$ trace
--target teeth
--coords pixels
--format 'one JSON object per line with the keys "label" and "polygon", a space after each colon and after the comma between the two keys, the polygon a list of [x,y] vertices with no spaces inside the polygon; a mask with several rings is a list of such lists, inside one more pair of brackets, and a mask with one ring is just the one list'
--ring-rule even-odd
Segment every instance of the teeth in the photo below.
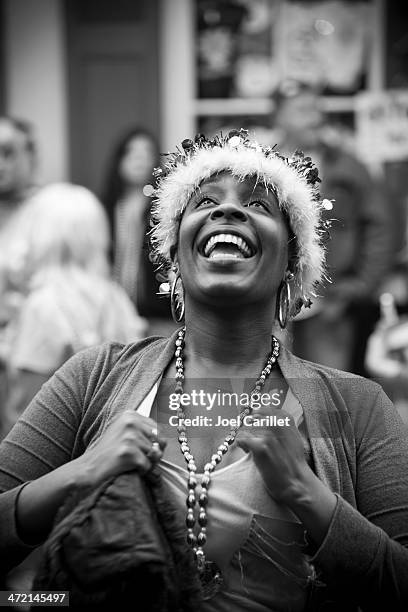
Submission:
{"label": "teeth", "polygon": [[236,259],[236,258],[241,259],[240,255],[237,253],[228,253],[230,254],[219,253],[215,251],[214,251],[210,254],[209,258],[212,259],[220,258],[225,259],[229,258]]}
{"label": "teeth", "polygon": [[221,243],[231,243],[236,244],[241,253],[246,257],[249,257],[253,254],[250,248],[243,238],[230,234],[218,234],[210,237],[206,244],[204,248],[204,256],[208,257],[216,244]]}

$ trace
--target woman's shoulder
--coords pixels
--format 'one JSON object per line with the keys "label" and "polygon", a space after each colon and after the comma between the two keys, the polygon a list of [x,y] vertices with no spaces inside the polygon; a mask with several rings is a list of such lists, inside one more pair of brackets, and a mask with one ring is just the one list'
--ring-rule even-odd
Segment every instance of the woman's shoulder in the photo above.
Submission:
{"label": "woman's shoulder", "polygon": [[302,359],[298,357],[286,349],[283,350],[283,356],[285,374],[290,376],[290,377],[306,384],[314,384],[324,389],[332,396],[337,393],[345,400],[348,405],[352,405],[363,400],[371,401],[376,398],[379,394],[384,393],[380,384],[368,378],[346,371],[333,368],[317,363]]}
{"label": "woman's shoulder", "polygon": [[126,343],[114,341],[107,341],[100,344],[83,350],[70,359],[86,363],[91,363],[95,365],[108,362],[112,366],[119,363],[125,368],[143,355],[149,356],[153,359],[161,355],[163,350],[169,342],[168,338],[156,336],[149,336],[137,341]]}
{"label": "woman's shoulder", "polygon": [[316,431],[321,435],[322,430],[332,432],[334,426],[337,436],[340,432],[346,436],[352,432],[355,440],[361,440],[368,430],[375,436],[384,436],[394,432],[398,436],[402,430],[402,422],[395,408],[380,384],[367,378],[349,372],[336,369],[301,359],[288,352],[284,358],[285,379],[289,370],[293,380],[288,381],[308,418],[310,427],[316,427]]}
{"label": "woman's shoulder", "polygon": [[312,374],[325,378],[337,380],[354,381],[363,384],[378,386],[378,384],[371,380],[361,375],[348,371],[338,369],[314,362],[299,358],[294,356],[296,360],[302,363],[303,367]]}
{"label": "woman's shoulder", "polygon": [[[103,403],[124,388],[136,384],[142,387],[141,383],[146,384],[154,377],[156,370],[159,371],[168,339],[154,337],[150,337],[139,341],[126,344],[110,341],[81,350],[66,361],[54,374],[47,385],[52,388],[76,397],[81,405],[81,411],[85,413],[98,397],[97,404]],[[124,384],[129,378],[133,379],[128,384]]]}

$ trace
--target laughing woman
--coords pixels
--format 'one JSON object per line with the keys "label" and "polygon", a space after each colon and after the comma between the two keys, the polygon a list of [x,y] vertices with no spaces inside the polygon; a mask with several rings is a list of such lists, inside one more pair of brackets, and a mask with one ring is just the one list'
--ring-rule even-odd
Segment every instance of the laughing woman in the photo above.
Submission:
{"label": "laughing woman", "polygon": [[166,273],[170,282],[161,284],[161,292],[170,294],[174,316],[183,326],[169,339],[153,338],[131,345],[109,344],[77,354],[43,387],[0,447],[1,557],[13,564],[49,535],[57,511],[68,494],[88,487],[95,489],[113,477],[133,471],[148,475],[152,468],[160,474],[195,563],[206,612],[341,610],[406,610],[408,603],[408,437],[396,412],[379,386],[362,378],[297,359],[269,332],[278,322],[281,328],[309,302],[324,274],[324,206],[318,192],[318,174],[310,159],[298,153],[289,159],[252,141],[243,130],[209,140],[201,135],[185,141],[157,172],[152,238],[153,256],[162,275]]}

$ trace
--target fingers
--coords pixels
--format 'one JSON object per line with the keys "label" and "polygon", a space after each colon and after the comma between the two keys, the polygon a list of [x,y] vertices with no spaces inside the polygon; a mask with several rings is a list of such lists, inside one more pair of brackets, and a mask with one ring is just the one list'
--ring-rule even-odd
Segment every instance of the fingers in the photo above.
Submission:
{"label": "fingers", "polygon": [[276,455],[283,455],[289,452],[296,453],[298,449],[303,448],[303,444],[294,419],[289,413],[283,410],[277,410],[272,413],[268,412],[258,411],[252,415],[252,421],[247,421],[247,426],[241,429],[236,441],[238,446],[247,452],[252,452],[257,457],[261,459],[271,458]]}
{"label": "fingers", "polygon": [[281,409],[270,411],[262,410],[255,410],[250,416],[245,418],[244,426],[240,430],[245,437],[255,437],[255,438],[272,436],[279,437],[287,437],[289,431],[293,429],[297,430],[295,421],[292,415]]}
{"label": "fingers", "polygon": [[238,446],[242,448],[246,452],[252,452],[255,456],[259,457],[264,456],[269,456],[271,451],[271,441],[268,439],[256,437],[247,436],[243,438],[237,437],[236,442]]}
{"label": "fingers", "polygon": [[247,437],[243,439],[238,437],[236,440],[237,445],[243,449],[247,453],[252,452],[253,460],[262,475],[268,474],[275,465],[279,464],[280,458],[276,447],[274,448],[270,440],[260,439],[261,438]]}
{"label": "fingers", "polygon": [[130,431],[140,431],[144,436],[148,442],[150,447],[152,442],[157,442],[163,451],[167,443],[165,439],[160,436],[156,422],[152,419],[143,416],[132,410],[127,410],[118,417],[123,419],[123,424],[124,428]]}
{"label": "fingers", "polygon": [[157,425],[153,420],[143,416],[132,410],[127,410],[120,414],[112,424],[110,433],[112,450],[117,457],[120,471],[127,471],[135,469],[140,472],[144,473],[150,470],[153,464],[161,459],[167,441],[160,437],[158,430]]}
{"label": "fingers", "polygon": [[157,463],[161,458],[162,456],[162,452],[158,442],[153,442],[150,449],[149,450],[146,455],[149,460],[153,463]]}
{"label": "fingers", "polygon": [[135,469],[141,473],[145,473],[151,469],[153,465],[159,461],[163,454],[162,448],[158,442],[149,440],[140,432],[134,436],[125,437],[121,440],[119,452],[119,459],[125,470],[130,470]]}
{"label": "fingers", "polygon": [[147,452],[142,452],[141,449],[133,449],[133,451],[129,453],[123,452],[121,454],[121,465],[124,467],[118,471],[130,471],[135,470],[142,474],[147,473],[152,467],[152,462],[148,456]]}

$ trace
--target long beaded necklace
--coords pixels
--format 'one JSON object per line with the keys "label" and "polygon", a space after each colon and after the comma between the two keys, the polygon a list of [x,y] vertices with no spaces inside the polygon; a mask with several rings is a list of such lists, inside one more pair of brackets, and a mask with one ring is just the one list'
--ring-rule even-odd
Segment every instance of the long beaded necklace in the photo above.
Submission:
{"label": "long beaded necklace", "polygon": [[[186,500],[187,510],[186,520],[187,532],[187,542],[194,551],[202,589],[203,600],[211,599],[221,588],[223,581],[220,569],[213,561],[207,561],[203,548],[207,540],[207,524],[208,520],[206,508],[208,504],[208,491],[211,480],[211,475],[230,447],[234,442],[238,432],[244,420],[252,411],[251,403],[242,410],[238,416],[237,423],[230,431],[211,458],[204,466],[204,470],[200,484],[202,490],[198,498],[198,522],[200,530],[196,537],[194,527],[196,523],[196,517],[194,511],[197,501],[196,489],[198,482],[196,474],[197,468],[194,457],[189,446],[184,421],[185,415],[180,402],[180,397],[183,392],[184,371],[183,352],[186,327],[178,331],[175,354],[176,362],[176,381],[175,392],[178,396],[178,404],[177,409],[178,425],[177,430],[180,449],[187,463],[188,475],[187,486],[188,492]],[[260,392],[277,360],[279,355],[280,346],[278,341],[273,335],[272,339],[273,347],[265,365],[251,392],[250,397]]]}

